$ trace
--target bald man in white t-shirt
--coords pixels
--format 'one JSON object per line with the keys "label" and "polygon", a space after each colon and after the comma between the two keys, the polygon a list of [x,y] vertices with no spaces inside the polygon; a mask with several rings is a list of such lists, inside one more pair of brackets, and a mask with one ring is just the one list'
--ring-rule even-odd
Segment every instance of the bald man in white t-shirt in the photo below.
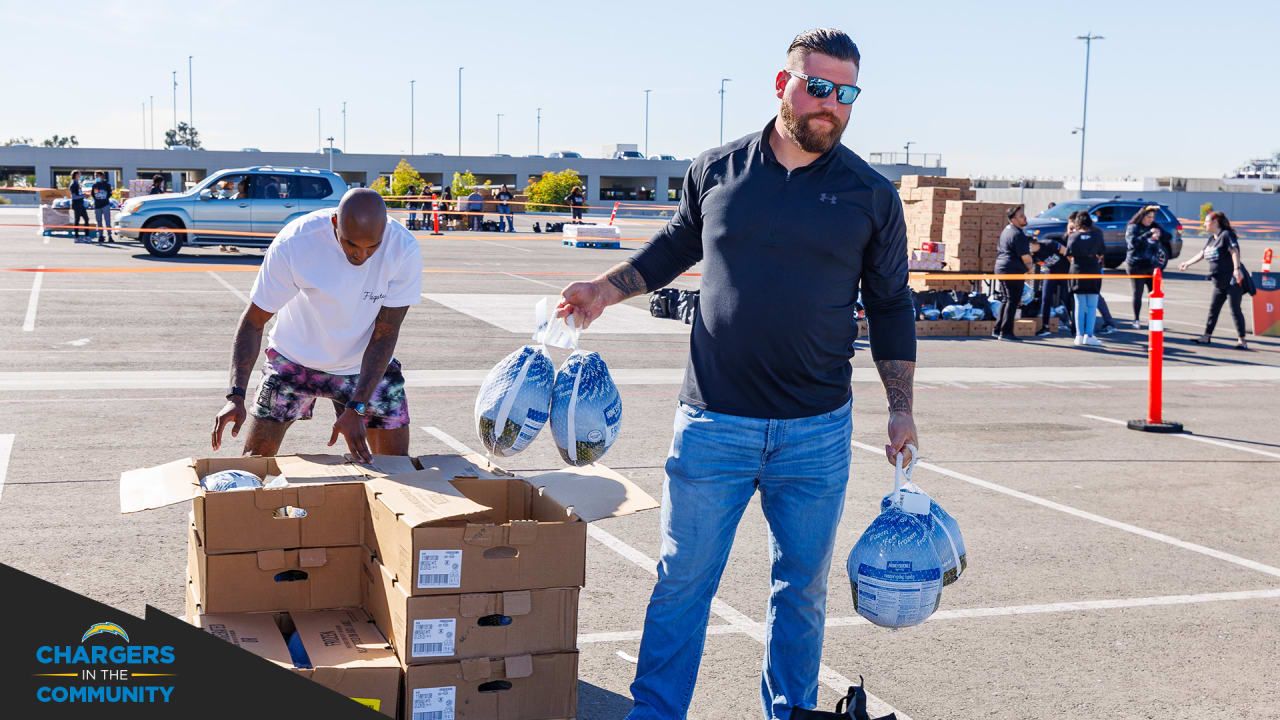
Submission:
{"label": "bald man in white t-shirt", "polygon": [[408,455],[410,428],[403,373],[393,355],[401,325],[410,306],[420,302],[422,261],[419,245],[408,229],[388,219],[384,200],[371,189],[348,190],[337,208],[319,210],[290,222],[275,238],[266,253],[235,338],[227,403],[216,418],[212,435],[213,450],[220,448],[223,429],[230,423],[235,438],[248,414],[245,388],[258,357],[265,325],[274,315],[280,314],[268,340],[263,377],[252,406],[253,419],[242,451],[246,455],[276,456],[286,431],[296,419],[310,419],[316,398],[330,398],[337,416],[329,446],[343,435],[353,456],[370,462],[373,454]]}

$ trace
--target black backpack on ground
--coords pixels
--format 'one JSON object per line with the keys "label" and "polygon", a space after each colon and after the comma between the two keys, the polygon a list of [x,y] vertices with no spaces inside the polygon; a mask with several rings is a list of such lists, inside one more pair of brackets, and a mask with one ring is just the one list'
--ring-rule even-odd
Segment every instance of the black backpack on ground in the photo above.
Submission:
{"label": "black backpack on ground", "polygon": [[877,718],[871,718],[866,711],[867,696],[863,686],[863,679],[859,675],[859,685],[850,687],[845,697],[840,699],[837,703],[835,712],[831,712],[793,708],[789,720],[896,720],[896,713],[891,714]]}
{"label": "black backpack on ground", "polygon": [[679,317],[674,314],[679,294],[679,290],[672,288],[662,288],[650,294],[650,312],[653,317],[659,318],[674,319]]}

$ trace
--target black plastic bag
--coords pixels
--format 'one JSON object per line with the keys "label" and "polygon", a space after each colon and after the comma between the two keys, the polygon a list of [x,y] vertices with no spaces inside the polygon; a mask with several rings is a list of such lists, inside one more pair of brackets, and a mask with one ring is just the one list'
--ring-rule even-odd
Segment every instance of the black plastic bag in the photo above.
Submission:
{"label": "black plastic bag", "polygon": [[650,311],[652,316],[657,318],[678,319],[676,312],[680,290],[673,288],[662,288],[650,294]]}
{"label": "black plastic bag", "polygon": [[863,686],[863,678],[859,675],[859,685],[850,687],[845,697],[840,699],[837,703],[835,712],[831,712],[793,708],[789,720],[896,720],[896,713],[891,714],[877,718],[871,718],[866,711],[867,696]]}
{"label": "black plastic bag", "polygon": [[677,317],[686,324],[693,324],[697,311],[699,303],[699,290],[680,290],[677,302]]}

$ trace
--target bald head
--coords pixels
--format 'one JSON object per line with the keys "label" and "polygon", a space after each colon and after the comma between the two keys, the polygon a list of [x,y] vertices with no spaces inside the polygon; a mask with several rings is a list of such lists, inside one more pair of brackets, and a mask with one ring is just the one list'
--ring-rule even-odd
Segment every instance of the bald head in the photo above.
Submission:
{"label": "bald head", "polygon": [[380,246],[387,222],[387,212],[385,203],[379,193],[367,188],[352,188],[344,195],[333,218],[335,233],[343,251],[353,265],[362,265]]}

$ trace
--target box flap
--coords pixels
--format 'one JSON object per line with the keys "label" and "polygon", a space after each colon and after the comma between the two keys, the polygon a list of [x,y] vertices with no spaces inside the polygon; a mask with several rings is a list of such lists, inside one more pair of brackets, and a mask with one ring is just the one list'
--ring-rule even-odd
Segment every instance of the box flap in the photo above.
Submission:
{"label": "box flap", "polygon": [[375,455],[372,463],[355,463],[351,455],[302,454],[277,457],[276,462],[282,476],[292,485],[328,482],[361,482],[368,478],[415,471],[416,467],[409,456]]}
{"label": "box flap", "polygon": [[451,484],[446,476],[436,469],[430,469],[370,479],[367,483],[375,498],[396,515],[400,521],[411,527],[457,517],[490,511],[491,509],[466,497]]}
{"label": "box flap", "polygon": [[417,457],[417,461],[423,470],[437,470],[449,479],[460,478],[477,478],[496,479],[513,477],[513,475],[493,465],[483,456],[476,454],[459,455],[455,454],[434,454]]}
{"label": "box flap", "polygon": [[292,668],[293,662],[279,627],[271,613],[228,613],[224,614],[204,614],[196,616],[194,623],[209,633],[267,660]]}
{"label": "box flap", "polygon": [[327,552],[325,548],[302,548],[297,551],[298,555],[299,567],[319,567],[324,566],[327,562]]}
{"label": "box flap", "polygon": [[482,616],[493,614],[491,602],[492,595],[488,594],[465,594],[460,597],[459,606],[459,613],[461,617],[471,618],[484,617]]}
{"label": "box flap", "polygon": [[486,680],[491,677],[491,664],[489,659],[485,658],[463,660],[460,664],[464,679],[470,682],[474,682],[482,680]]}
{"label": "box flap", "polygon": [[525,655],[505,658],[505,677],[508,679],[514,679],[528,677],[532,675],[533,670],[532,655]]}
{"label": "box flap", "polygon": [[605,518],[622,516],[659,507],[658,502],[622,475],[599,463],[580,467],[567,467],[561,470],[538,475],[528,478],[528,482],[544,494],[569,509],[584,521],[591,522]]}
{"label": "box flap", "polygon": [[323,668],[400,667],[393,650],[365,612],[359,608],[333,610],[296,612],[290,613],[302,643],[314,667],[318,670]]}
{"label": "box flap", "polygon": [[192,499],[203,493],[194,467],[196,462],[191,458],[186,458],[154,467],[132,470],[121,473],[120,484],[120,512],[127,513],[156,508]]}
{"label": "box flap", "polygon": [[509,616],[520,616],[530,614],[532,607],[531,592],[527,590],[520,591],[503,592],[503,614]]}

